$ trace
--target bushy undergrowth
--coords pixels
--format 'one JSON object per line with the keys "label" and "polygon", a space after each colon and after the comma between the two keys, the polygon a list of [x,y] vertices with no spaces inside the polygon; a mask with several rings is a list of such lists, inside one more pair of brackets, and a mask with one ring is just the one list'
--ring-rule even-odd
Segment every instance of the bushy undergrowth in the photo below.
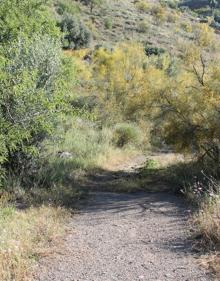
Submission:
{"label": "bushy undergrowth", "polygon": [[[105,127],[101,129],[93,122],[87,119],[75,118],[70,117],[63,121],[62,124],[57,131],[57,133],[54,137],[54,141],[47,141],[45,155],[50,155],[42,169],[42,172],[40,176],[43,180],[44,185],[48,186],[52,183],[64,183],[67,185],[71,182],[74,186],[79,178],[84,176],[86,172],[90,172],[98,168],[105,168],[116,160],[116,162],[124,159],[130,155],[134,155],[135,151],[136,151],[134,139],[131,139],[129,134],[125,144],[123,138],[123,145],[130,143],[130,146],[123,149],[115,147],[115,128]],[[134,131],[139,129],[132,127]]]}

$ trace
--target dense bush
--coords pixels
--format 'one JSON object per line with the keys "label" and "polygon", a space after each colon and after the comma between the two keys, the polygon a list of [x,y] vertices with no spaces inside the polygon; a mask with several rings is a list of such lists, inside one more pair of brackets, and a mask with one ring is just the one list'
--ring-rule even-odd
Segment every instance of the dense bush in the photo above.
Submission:
{"label": "dense bush", "polygon": [[1,69],[0,104],[0,134],[2,142],[0,156],[2,165],[14,171],[18,169],[20,173],[25,167],[26,163],[37,151],[40,143],[51,130],[54,123],[54,118],[61,105],[62,95],[62,91],[60,91],[61,75],[62,70],[60,44],[56,40],[52,39],[47,35],[35,35],[31,39],[21,36],[12,46],[2,47],[0,51],[4,59],[1,65]]}
{"label": "dense bush", "polygon": [[77,49],[81,48],[86,47],[89,45],[91,38],[91,34],[87,27],[84,24],[84,23],[77,18],[69,14],[65,14],[59,24],[61,30],[64,34],[63,43],[63,47],[67,49]]}
{"label": "dense bush", "polygon": [[153,55],[158,56],[165,53],[165,50],[162,48],[151,46],[147,45],[146,47],[145,45],[145,52],[147,56],[149,56]]}
{"label": "dense bush", "polygon": [[56,121],[56,117],[63,106],[63,96],[67,84],[63,78],[63,73],[68,74],[67,67],[63,64],[60,42],[60,32],[56,25],[55,21],[49,16],[48,7],[44,1],[35,1],[29,0],[13,1],[3,0],[0,7],[1,44],[0,49],[0,129],[0,172],[1,182],[7,174],[16,172],[20,176],[27,176],[29,171],[37,169],[32,157],[36,157],[41,146],[41,143],[47,135],[51,133]]}

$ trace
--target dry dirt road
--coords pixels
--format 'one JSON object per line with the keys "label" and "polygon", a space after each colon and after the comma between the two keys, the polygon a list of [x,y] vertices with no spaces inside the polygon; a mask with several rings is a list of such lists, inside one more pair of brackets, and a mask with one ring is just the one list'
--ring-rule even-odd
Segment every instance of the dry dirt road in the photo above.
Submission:
{"label": "dry dirt road", "polygon": [[[119,194],[108,192],[93,191],[87,204],[82,205],[79,211],[73,218],[69,226],[70,230],[61,248],[57,250],[55,254],[46,257],[41,260],[37,272],[36,281],[157,281],[203,281],[212,280],[211,276],[199,266],[196,254],[191,251],[191,242],[187,239],[189,228],[187,221],[190,212],[182,199],[170,193],[147,193],[141,192],[130,194]],[[124,168],[126,171],[126,164]]]}

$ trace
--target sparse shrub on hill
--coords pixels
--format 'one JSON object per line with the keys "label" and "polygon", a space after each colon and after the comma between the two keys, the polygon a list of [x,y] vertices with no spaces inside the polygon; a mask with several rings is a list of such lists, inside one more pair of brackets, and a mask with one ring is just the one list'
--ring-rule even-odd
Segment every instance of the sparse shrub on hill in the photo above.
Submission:
{"label": "sparse shrub on hill", "polygon": [[161,0],[160,3],[166,5],[171,8],[173,9],[177,9],[178,7],[178,2],[180,1],[176,0]]}
{"label": "sparse shrub on hill", "polygon": [[194,38],[197,43],[200,47],[207,47],[212,46],[214,39],[214,32],[213,28],[212,28],[206,23],[199,23],[194,25]]}
{"label": "sparse shrub on hill", "polygon": [[149,25],[147,21],[141,21],[140,23],[139,21],[138,27],[138,31],[142,33],[146,33],[149,29]]}
{"label": "sparse shrub on hill", "polygon": [[156,5],[156,3],[151,9],[151,13],[154,17],[157,23],[161,24],[161,23],[165,22],[166,18],[166,8],[159,4]]}
{"label": "sparse shrub on hill", "polygon": [[84,3],[90,7],[90,13],[92,13],[94,9],[94,8],[99,7],[100,7],[104,4],[104,0],[79,0]]}
{"label": "sparse shrub on hill", "polygon": [[56,2],[58,3],[55,3],[56,10],[59,15],[62,15],[66,13],[74,15],[79,13],[80,11],[80,9],[78,5],[74,2],[70,0],[60,0],[58,1]]}
{"label": "sparse shrub on hill", "polygon": [[76,49],[88,47],[89,44],[91,40],[91,34],[89,30],[81,20],[76,17],[69,14],[64,14],[62,19],[59,25],[61,29],[61,30],[64,34],[63,39],[63,47],[66,49]]}
{"label": "sparse shrub on hill", "polygon": [[137,9],[141,12],[145,12],[145,13],[149,11],[151,6],[147,0],[139,0],[141,1],[137,1],[135,4]]}
{"label": "sparse shrub on hill", "polygon": [[145,48],[145,52],[147,56],[155,55],[158,56],[165,53],[165,50],[162,48],[151,46],[147,45]]}
{"label": "sparse shrub on hill", "polygon": [[167,22],[174,23],[175,23],[179,20],[179,16],[178,13],[177,13],[173,11],[171,13],[170,11],[167,15]]}
{"label": "sparse shrub on hill", "polygon": [[192,33],[193,31],[193,29],[192,24],[191,24],[187,22],[183,23],[181,23],[181,28],[188,33]]}
{"label": "sparse shrub on hill", "polygon": [[106,18],[104,22],[104,24],[106,29],[111,29],[112,27],[112,20],[110,18]]}

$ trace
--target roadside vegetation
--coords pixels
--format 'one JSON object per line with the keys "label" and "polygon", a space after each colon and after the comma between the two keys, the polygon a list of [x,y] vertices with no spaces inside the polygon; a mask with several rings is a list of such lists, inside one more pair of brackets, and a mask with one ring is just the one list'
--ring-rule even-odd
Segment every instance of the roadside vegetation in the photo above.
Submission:
{"label": "roadside vegetation", "polygon": [[[79,200],[87,196],[88,188],[85,184],[88,176],[100,171],[112,171],[115,166],[136,156],[160,150],[171,151],[185,155],[185,161],[165,161],[149,157],[145,166],[132,180],[127,178],[117,181],[112,190],[120,192],[146,190],[158,181],[164,181],[176,192],[184,195],[197,208],[193,217],[195,229],[195,237],[199,238],[202,248],[211,250],[215,257],[210,262],[210,267],[219,273],[220,217],[219,181],[220,175],[220,100],[219,96],[220,82],[220,68],[218,24],[219,4],[209,0],[207,14],[197,7],[193,7],[193,12],[178,1],[121,1],[117,3],[110,1],[69,1],[3,0],[0,7],[0,200],[0,280],[31,280],[32,267],[40,257],[46,253],[65,231],[65,224]],[[203,16],[198,22],[197,14]]]}

